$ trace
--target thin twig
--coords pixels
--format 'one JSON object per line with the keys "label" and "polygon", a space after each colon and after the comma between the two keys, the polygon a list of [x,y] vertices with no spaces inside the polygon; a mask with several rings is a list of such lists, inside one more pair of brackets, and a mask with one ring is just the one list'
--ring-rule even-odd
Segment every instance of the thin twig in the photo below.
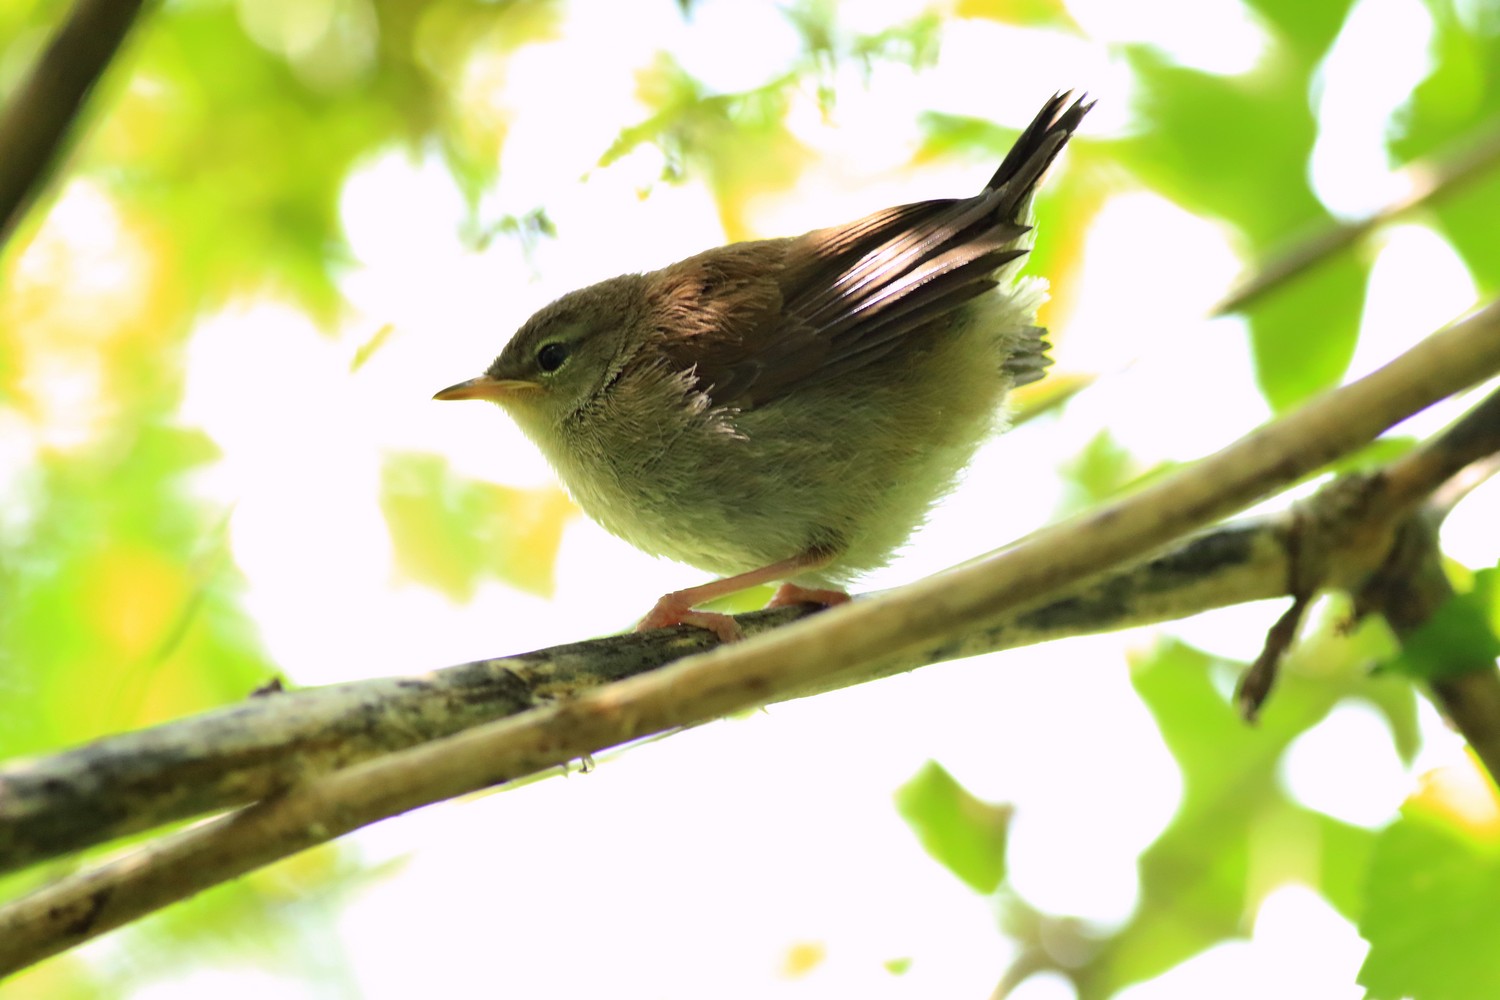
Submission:
{"label": "thin twig", "polygon": [[0,118],[0,224],[0,250],[10,240],[29,206],[36,200],[51,167],[58,157],[85,102],[137,19],[144,0],[79,0]]}
{"label": "thin twig", "polygon": [[1448,428],[1424,442],[1391,463],[1385,474],[1393,500],[1400,502],[1409,510],[1426,503],[1433,492],[1474,464],[1488,460],[1500,449],[1500,389],[1496,389]]}
{"label": "thin twig", "polygon": [[1491,455],[1472,464],[1462,470],[1435,491],[1430,499],[1428,506],[1436,520],[1440,522],[1445,519],[1455,506],[1481,485],[1500,472],[1500,455]]}
{"label": "thin twig", "polygon": [[1147,554],[1164,544],[1282,488],[1367,442],[1402,419],[1500,370],[1500,305],[1492,305],[1421,342],[1388,366],[1316,400],[1216,453],[1100,510],[1036,534],[992,557],[876,598],[830,609],[805,621],[547,706],[327,775],[218,820],[167,838],[100,868],[64,879],[0,910],[0,974],[22,967],[218,883],[362,826],[427,804],[513,780],[640,737],[754,708],[781,695],[868,673],[871,668],[1023,607],[1034,606],[1061,588]]}
{"label": "thin twig", "polygon": [[1294,243],[1270,258],[1211,309],[1210,315],[1218,316],[1243,310],[1264,295],[1363,239],[1376,229],[1439,197],[1452,193],[1500,164],[1500,128],[1478,135],[1458,146],[1409,164],[1400,174],[1407,180],[1408,192],[1365,218],[1332,226]]}

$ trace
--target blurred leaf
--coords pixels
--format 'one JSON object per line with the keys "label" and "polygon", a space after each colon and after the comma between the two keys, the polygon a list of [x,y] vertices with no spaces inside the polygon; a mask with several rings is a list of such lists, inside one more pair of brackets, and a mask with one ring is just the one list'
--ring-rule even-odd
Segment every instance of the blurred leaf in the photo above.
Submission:
{"label": "blurred leaf", "polygon": [[506,215],[484,226],[475,225],[467,228],[463,238],[474,251],[485,250],[497,236],[503,235],[517,238],[524,253],[530,256],[543,238],[555,238],[557,234],[555,225],[544,209],[537,208],[521,216]]}
{"label": "blurred leaf", "polygon": [[699,606],[707,609],[729,614],[740,614],[764,608],[775,593],[776,585],[768,584],[747,588],[709,601]]}
{"label": "blurred leaf", "polygon": [[757,86],[730,93],[714,93],[668,53],[660,52],[654,65],[638,73],[638,98],[654,112],[643,121],[623,129],[598,162],[604,168],[645,144],[655,146],[663,157],[661,180],[677,183],[691,170],[702,174],[712,189],[728,241],[743,240],[755,236],[745,219],[745,205],[752,196],[789,189],[811,156],[785,122],[792,98],[812,84],[825,114],[833,105],[836,69],[847,60],[854,60],[868,73],[876,61],[920,68],[935,60],[942,21],[931,11],[871,33],[846,33],[837,22],[837,5],[829,0],[800,0],[781,9],[799,35],[803,51],[791,69]]}
{"label": "blurred leaf", "polygon": [[786,979],[800,979],[815,971],[827,959],[827,946],[820,942],[804,942],[795,943],[788,947],[779,974]]}
{"label": "blurred leaf", "polygon": [[529,593],[550,595],[553,585],[553,570],[564,524],[577,510],[560,490],[550,486],[529,491],[496,485],[453,474],[444,458],[421,453],[398,453],[387,456],[382,477],[381,505],[389,528],[400,573],[415,581],[440,590],[456,601],[469,601],[483,577],[493,576]]}
{"label": "blurred leaf", "polygon": [[350,364],[350,372],[356,372],[366,364],[374,354],[386,344],[396,329],[395,324],[387,323],[381,326],[363,343],[356,350]]}
{"label": "blurred leaf", "polygon": [[1315,827],[1319,848],[1319,863],[1316,888],[1326,901],[1342,916],[1351,922],[1357,920],[1364,911],[1366,903],[1366,887],[1378,835],[1371,830],[1343,822],[1325,814],[1308,811],[1304,814]]}
{"label": "blurred leaf", "polygon": [[1163,462],[1146,469],[1120,444],[1106,428],[1098,432],[1081,451],[1059,469],[1065,488],[1057,516],[1062,517],[1095,506],[1104,501],[1142,487],[1178,467],[1179,463]]}
{"label": "blurred leaf", "polygon": [[883,967],[894,976],[901,976],[905,974],[910,970],[912,963],[912,959],[907,957],[893,959],[887,960],[883,963]]}
{"label": "blurred leaf", "polygon": [[691,167],[703,173],[713,191],[727,237],[731,242],[752,236],[744,215],[745,204],[752,195],[787,188],[796,178],[809,154],[786,127],[787,88],[796,78],[786,75],[755,89],[715,96],[664,52],[650,69],[638,73],[638,97],[656,112],[644,121],[624,129],[600,158],[599,165],[604,168],[644,144],[654,145],[663,155],[662,179],[675,182]]}
{"label": "blurred leaf", "polygon": [[1006,404],[1011,407],[1010,428],[1016,428],[1042,415],[1058,408],[1095,382],[1096,378],[1088,374],[1072,372],[1056,372],[1052,370],[1044,379],[1016,389],[1007,397]]}
{"label": "blurred leaf", "polygon": [[[1359,331],[1367,278],[1367,265],[1347,255],[1324,263],[1270,295],[1264,296],[1250,306],[1248,314],[1258,386],[1271,407],[1282,413],[1316,394],[1339,383],[1351,360]],[[1413,331],[1414,341],[1428,331]]]}
{"label": "blurred leaf", "polygon": [[1038,312],[1040,322],[1050,330],[1055,344],[1067,336],[1068,322],[1074,303],[1083,293],[1080,283],[1083,267],[1085,239],[1095,218],[1115,190],[1115,165],[1100,154],[1091,141],[1074,138],[1060,163],[1049,170],[1036,198],[1034,209],[1038,240],[1026,257],[1024,274],[1042,276],[1048,281],[1049,297]]}
{"label": "blurred leaf", "polygon": [[367,864],[348,843],[329,843],[304,851],[228,883],[221,884],[178,903],[123,931],[133,961],[120,972],[127,990],[182,973],[194,966],[225,968],[247,965],[300,982],[330,995],[352,996],[359,994],[339,932],[338,913],[354,894],[373,888],[401,870],[406,861],[399,857],[380,864]]}
{"label": "blurred leaf", "polygon": [[1013,811],[1010,806],[986,803],[972,796],[939,764],[930,760],[916,775],[897,790],[895,797],[898,812],[917,835],[924,849],[974,890],[986,894],[994,892],[1005,878],[1008,829]]}
{"label": "blurred leaf", "polygon": [[1303,880],[1326,892],[1343,913],[1357,911],[1358,860],[1370,834],[1315,813],[1290,801],[1279,784],[1279,762],[1289,743],[1323,718],[1337,701],[1369,685],[1362,673],[1348,668],[1324,677],[1288,666],[1257,727],[1246,726],[1231,703],[1232,681],[1242,667],[1168,640],[1132,663],[1132,682],[1159,725],[1163,738],[1182,772],[1182,800],[1175,818],[1140,858],[1141,896],[1135,914],[1116,934],[1101,941],[1098,953],[1076,971],[1080,997],[1107,997],[1126,985],[1149,979],[1221,941],[1247,935],[1260,895],[1284,881]]}
{"label": "blurred leaf", "polygon": [[935,64],[938,56],[942,22],[935,12],[928,11],[907,22],[895,25],[876,33],[854,37],[850,47],[851,54],[868,73],[876,62],[896,63],[915,69],[927,68]]}
{"label": "blurred leaf", "polygon": [[205,437],[133,416],[119,420],[119,432],[99,448],[50,456],[38,463],[34,478],[7,491],[6,505],[23,525],[0,539],[0,591],[6,595],[4,615],[0,615],[0,674],[6,678],[6,697],[0,701],[0,757],[34,753],[214,706],[243,696],[270,671],[252,625],[239,607],[240,578],[224,549],[224,516],[189,499],[186,477],[217,453]]}
{"label": "blurred leaf", "polygon": [[1419,1000],[1456,1000],[1500,996],[1500,963],[1495,960],[1495,942],[1500,940],[1500,800],[1477,764],[1433,774],[1403,808],[1401,817],[1378,836],[1366,888],[1366,906],[1359,925],[1361,935],[1370,942],[1370,950],[1357,980],[1377,1000],[1413,997]]}
{"label": "blurred leaf", "polygon": [[[1277,30],[1277,41],[1294,60],[1295,72],[1306,74],[1323,58],[1337,37],[1354,5],[1354,0],[1321,0],[1313,4],[1302,0],[1246,0],[1246,5]],[[1282,70],[1291,74],[1292,66]]]}
{"label": "blurred leaf", "polygon": [[[1424,0],[1433,21],[1432,71],[1413,91],[1408,103],[1395,115],[1390,149],[1399,164],[1433,154],[1440,155],[1480,132],[1500,127],[1500,24],[1489,7],[1444,0]],[[1482,297],[1500,292],[1500,174],[1494,172],[1436,201],[1428,208],[1476,278]]]}
{"label": "blurred leaf", "polygon": [[913,159],[916,164],[949,156],[962,155],[986,161],[994,160],[996,165],[1019,135],[1019,130],[1004,127],[986,119],[929,110],[919,113],[917,123],[923,138]]}
{"label": "blurred leaf", "polygon": [[119,985],[98,974],[85,960],[69,954],[64,954],[30,967],[8,978],[6,984],[6,1000],[111,1000],[116,997],[126,1000],[124,992]]}
{"label": "blurred leaf", "polygon": [[1081,35],[1082,31],[1061,0],[958,0],[954,13],[959,18],[980,18],[1023,27],[1054,28]]}
{"label": "blurred leaf", "polygon": [[[1330,225],[1333,221],[1312,193],[1306,174],[1317,127],[1308,102],[1311,74],[1348,4],[1320,4],[1311,16],[1317,23],[1305,26],[1289,2],[1263,3],[1269,13],[1305,28],[1318,28],[1312,39],[1300,35],[1273,72],[1262,72],[1239,77],[1222,77],[1173,65],[1153,49],[1129,46],[1125,55],[1141,80],[1141,131],[1119,144],[1120,155],[1143,180],[1193,211],[1216,216],[1236,226],[1256,257],[1268,255],[1295,233]],[[1313,269],[1252,307],[1249,317],[1259,387],[1273,407],[1282,411],[1337,382],[1347,368],[1357,339],[1367,271],[1364,261],[1345,255]]]}
{"label": "blurred leaf", "polygon": [[1321,663],[1332,673],[1361,676],[1363,680],[1354,690],[1354,696],[1365,702],[1379,714],[1390,730],[1393,748],[1404,763],[1411,764],[1423,742],[1418,712],[1418,698],[1415,688],[1401,677],[1388,674],[1381,667],[1400,652],[1400,645],[1384,619],[1378,616],[1368,616],[1351,629],[1348,625],[1351,603],[1346,595],[1333,595],[1327,603],[1335,609],[1313,629],[1306,631],[1300,643],[1292,649],[1289,660],[1293,668],[1308,660]]}
{"label": "blurred leaf", "polygon": [[1341,475],[1375,470],[1409,453],[1419,443],[1417,438],[1405,436],[1389,436],[1379,438],[1367,445],[1337,460],[1326,467],[1326,471]]}
{"label": "blurred leaf", "polygon": [[1107,428],[1101,430],[1075,455],[1063,464],[1059,470],[1065,485],[1065,494],[1059,514],[1063,516],[1092,506],[1116,494],[1140,473],[1140,466]]}
{"label": "blurred leaf", "polygon": [[1148,47],[1128,46],[1123,53],[1139,77],[1141,92],[1138,100],[1139,130],[1118,144],[1118,153],[1140,178],[1193,211],[1219,217],[1238,227],[1255,249],[1268,249],[1306,225],[1330,219],[1307,186],[1306,170],[1317,127],[1307,100],[1307,78],[1294,73],[1270,73],[1241,77],[1224,77],[1174,65]]}
{"label": "blurred leaf", "polygon": [[1475,572],[1472,591],[1455,594],[1441,605],[1428,621],[1403,640],[1401,653],[1387,664],[1391,669],[1425,680],[1441,679],[1492,667],[1495,659],[1500,655],[1500,637],[1496,636],[1497,601],[1500,597],[1500,569],[1486,569]]}

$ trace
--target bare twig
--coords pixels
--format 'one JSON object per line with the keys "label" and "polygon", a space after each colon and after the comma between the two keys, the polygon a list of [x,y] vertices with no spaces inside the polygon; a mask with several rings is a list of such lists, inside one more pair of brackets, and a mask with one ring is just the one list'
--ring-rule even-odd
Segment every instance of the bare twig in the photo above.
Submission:
{"label": "bare twig", "polygon": [[1500,452],[1500,389],[1496,389],[1447,429],[1420,444],[1410,452],[1393,462],[1385,474],[1393,500],[1410,510],[1426,503],[1432,493],[1473,465],[1489,461],[1496,452]]}
{"label": "bare twig", "polygon": [[1492,455],[1466,467],[1436,490],[1430,499],[1428,506],[1437,520],[1444,520],[1455,506],[1481,485],[1500,472],[1500,455]]}
{"label": "bare twig", "polygon": [[84,103],[135,22],[144,0],[78,0],[66,21],[0,118],[0,213],[0,249],[9,241],[29,205],[35,200],[50,167],[59,154]]}
{"label": "bare twig", "polygon": [[1409,164],[1402,172],[1408,183],[1407,194],[1363,219],[1331,226],[1289,246],[1266,261],[1210,311],[1210,315],[1217,316],[1243,310],[1261,297],[1363,239],[1376,229],[1440,196],[1453,192],[1500,164],[1500,128],[1472,138],[1462,145]]}
{"label": "bare twig", "polygon": [[547,706],[324,776],[78,876],[66,878],[0,910],[0,973],[17,969],[208,887],[381,818],[528,775],[642,736],[698,723],[766,703],[780,696],[869,675],[884,664],[1022,607],[1034,606],[1056,591],[1135,558],[1277,490],[1369,441],[1399,420],[1500,370],[1500,305],[1492,305],[1425,340],[1386,367],[1325,396],[1139,492],[1033,536],[984,560],[875,598],[830,609],[808,620]]}
{"label": "bare twig", "polygon": [[1249,723],[1254,723],[1277,678],[1281,661],[1291,647],[1313,597],[1313,593],[1296,593],[1291,607],[1279,617],[1268,632],[1263,650],[1241,677],[1235,695],[1235,701],[1243,719]]}

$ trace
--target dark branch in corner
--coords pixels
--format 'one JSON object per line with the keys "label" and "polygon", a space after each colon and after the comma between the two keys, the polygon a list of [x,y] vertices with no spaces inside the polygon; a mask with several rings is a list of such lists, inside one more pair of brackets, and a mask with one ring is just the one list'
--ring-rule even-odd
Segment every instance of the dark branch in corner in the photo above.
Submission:
{"label": "dark branch in corner", "polygon": [[0,118],[0,249],[9,241],[31,204],[36,200],[46,178],[65,145],[85,101],[114,57],[141,10],[144,0],[79,0]]}

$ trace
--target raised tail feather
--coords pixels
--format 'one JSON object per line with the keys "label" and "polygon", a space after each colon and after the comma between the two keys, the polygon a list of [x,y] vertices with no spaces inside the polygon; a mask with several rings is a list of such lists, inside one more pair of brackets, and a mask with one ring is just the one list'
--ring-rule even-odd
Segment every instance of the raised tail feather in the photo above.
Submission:
{"label": "raised tail feather", "polygon": [[1008,196],[1006,202],[1011,208],[1001,216],[1012,221],[1020,221],[1020,215],[1045,172],[1075,132],[1083,118],[1093,107],[1095,102],[1086,102],[1086,94],[1069,104],[1073,91],[1067,91],[1054,95],[1021,133],[994,174],[986,184],[985,191],[1005,190]]}

